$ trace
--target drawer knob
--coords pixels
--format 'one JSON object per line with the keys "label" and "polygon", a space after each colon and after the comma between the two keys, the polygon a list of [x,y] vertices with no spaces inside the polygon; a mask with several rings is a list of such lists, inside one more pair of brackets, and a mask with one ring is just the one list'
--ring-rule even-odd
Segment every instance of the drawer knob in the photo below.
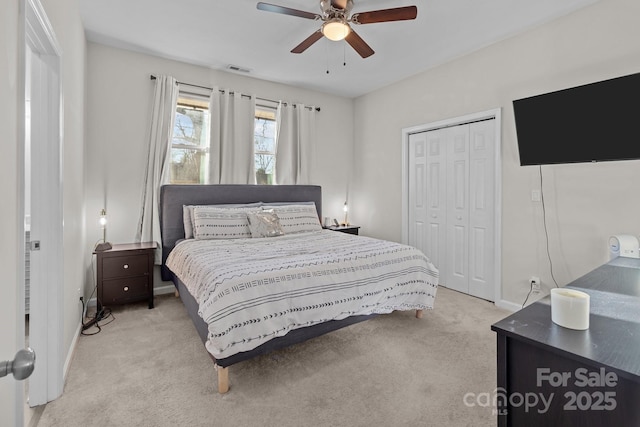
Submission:
{"label": "drawer knob", "polygon": [[130,268],[129,267],[129,265],[128,264],[124,264],[123,268],[126,269]]}
{"label": "drawer knob", "polygon": [[129,287],[127,286],[125,286],[124,289],[125,292],[129,290]]}

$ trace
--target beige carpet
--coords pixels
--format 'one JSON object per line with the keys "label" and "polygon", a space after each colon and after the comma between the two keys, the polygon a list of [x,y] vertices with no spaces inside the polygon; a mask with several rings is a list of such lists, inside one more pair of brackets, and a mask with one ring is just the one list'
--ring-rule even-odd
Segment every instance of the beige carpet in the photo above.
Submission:
{"label": "beige carpet", "polygon": [[149,311],[144,303],[114,308],[115,321],[107,325],[96,336],[81,336],[72,361],[63,396],[46,406],[37,425],[41,427],[54,426],[296,426],[496,426],[496,420],[491,408],[464,405],[465,393],[490,393],[496,388],[496,338],[489,325],[510,314],[491,303],[440,287],[433,310],[425,312],[424,319],[416,319],[413,312],[398,312],[345,328],[296,346],[232,366],[230,370],[231,391],[223,396],[216,392],[216,375],[211,362],[180,300],[170,295],[156,297],[156,308]]}

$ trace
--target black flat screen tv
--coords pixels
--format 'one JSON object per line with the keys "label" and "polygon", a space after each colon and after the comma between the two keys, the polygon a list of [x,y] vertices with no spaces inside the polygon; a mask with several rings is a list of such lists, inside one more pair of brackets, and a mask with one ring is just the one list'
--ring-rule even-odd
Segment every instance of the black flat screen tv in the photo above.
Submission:
{"label": "black flat screen tv", "polygon": [[520,162],[521,166],[640,159],[640,73],[630,75],[516,100],[513,102]]}

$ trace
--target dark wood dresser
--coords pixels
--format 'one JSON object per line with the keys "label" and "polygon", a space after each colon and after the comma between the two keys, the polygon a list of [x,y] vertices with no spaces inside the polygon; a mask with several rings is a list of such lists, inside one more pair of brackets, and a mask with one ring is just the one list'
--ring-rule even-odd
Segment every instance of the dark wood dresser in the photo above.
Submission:
{"label": "dark wood dresser", "polygon": [[153,277],[154,255],[157,245],[154,241],[144,243],[114,244],[110,250],[95,252],[97,259],[97,303],[98,313],[105,306],[124,304],[132,302],[147,300],[149,309],[154,308],[153,293]]}
{"label": "dark wood dresser", "polygon": [[590,294],[590,328],[583,331],[567,329],[552,322],[550,300],[548,296],[494,324],[491,329],[497,333],[497,375],[496,406],[499,426],[607,426],[640,426],[640,259],[617,258],[570,283],[567,287]]}

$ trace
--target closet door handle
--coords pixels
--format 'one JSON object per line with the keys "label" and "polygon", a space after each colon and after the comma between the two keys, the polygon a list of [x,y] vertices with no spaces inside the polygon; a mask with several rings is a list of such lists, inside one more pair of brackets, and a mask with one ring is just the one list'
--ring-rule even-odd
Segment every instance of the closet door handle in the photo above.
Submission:
{"label": "closet door handle", "polygon": [[455,217],[457,218],[455,219],[462,220],[462,216],[459,215]]}

